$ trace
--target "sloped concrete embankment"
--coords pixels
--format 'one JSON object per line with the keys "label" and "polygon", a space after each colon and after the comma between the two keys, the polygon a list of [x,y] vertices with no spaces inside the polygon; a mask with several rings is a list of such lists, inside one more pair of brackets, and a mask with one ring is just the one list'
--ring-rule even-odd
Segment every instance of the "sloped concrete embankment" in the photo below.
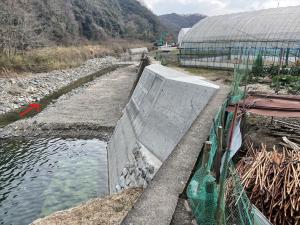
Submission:
{"label": "sloped concrete embankment", "polygon": [[24,105],[34,102],[39,101],[47,96],[48,96],[71,84],[80,79],[82,79],[88,76],[96,73],[101,70],[111,67],[120,63],[116,58],[110,57],[105,57],[103,58],[99,58],[91,59],[87,61],[81,66],[76,68],[63,70],[57,70],[46,73],[33,74],[21,75],[14,77],[4,78],[6,77],[0,77],[0,115],[13,111],[19,108]]}
{"label": "sloped concrete embankment", "polygon": [[20,120],[0,129],[0,139],[22,137],[26,138],[31,137],[63,137],[86,138],[101,138],[107,141],[110,137],[117,122],[122,117],[122,111],[128,102],[131,89],[137,77],[136,72],[136,66],[132,65],[118,69],[112,72],[103,75],[97,78],[93,81],[62,96],[54,103],[49,105],[46,109],[37,115],[31,118]]}
{"label": "sloped concrete embankment", "polygon": [[189,129],[194,121],[217,91],[220,87],[197,77],[189,76],[183,73],[158,65],[151,65],[145,69],[139,82],[116,127],[108,147],[109,181],[110,192],[113,193],[134,186],[141,186],[146,187],[149,182],[161,166],[166,160]]}

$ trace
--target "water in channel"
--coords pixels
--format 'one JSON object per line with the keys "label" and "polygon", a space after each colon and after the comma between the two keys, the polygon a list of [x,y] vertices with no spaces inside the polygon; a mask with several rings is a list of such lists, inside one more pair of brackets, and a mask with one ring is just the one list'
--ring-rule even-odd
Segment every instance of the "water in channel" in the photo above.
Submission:
{"label": "water in channel", "polygon": [[0,141],[0,225],[25,225],[29,224],[36,219],[48,215],[53,212],[69,208],[78,205],[78,204],[91,198],[105,196],[108,192],[108,183],[106,143],[96,139],[89,140],[69,139],[38,139],[22,141],[18,140]]}

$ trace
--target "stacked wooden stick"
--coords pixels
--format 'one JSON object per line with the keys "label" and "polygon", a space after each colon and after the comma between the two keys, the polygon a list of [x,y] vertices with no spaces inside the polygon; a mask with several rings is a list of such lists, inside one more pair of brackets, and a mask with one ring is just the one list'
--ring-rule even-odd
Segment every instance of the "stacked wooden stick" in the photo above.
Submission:
{"label": "stacked wooden stick", "polygon": [[268,218],[274,225],[300,225],[300,151],[293,148],[285,148],[280,152],[275,149],[267,151],[266,146],[263,144],[260,150],[254,150],[253,145],[248,145],[248,155],[239,162],[237,169],[245,189],[252,203],[258,207]]}

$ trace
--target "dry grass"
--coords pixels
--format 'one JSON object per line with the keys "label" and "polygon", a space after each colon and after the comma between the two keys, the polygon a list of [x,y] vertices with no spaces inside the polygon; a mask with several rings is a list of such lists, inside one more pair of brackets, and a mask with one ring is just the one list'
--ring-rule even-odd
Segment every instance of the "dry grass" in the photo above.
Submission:
{"label": "dry grass", "polygon": [[8,76],[8,75],[13,73],[32,72],[47,72],[52,70],[69,68],[76,67],[80,65],[87,60],[93,58],[108,56],[118,56],[123,53],[128,49],[138,47],[145,46],[149,47],[150,44],[139,41],[112,39],[113,40],[108,40],[99,44],[92,44],[75,46],[63,47],[48,47],[27,51],[21,54],[14,55],[9,57],[5,55],[0,55],[0,74]]}
{"label": "dry grass", "polygon": [[232,73],[231,71],[221,70],[209,69],[199,68],[185,67],[184,70],[194,75],[200,76],[212,81],[220,81],[223,83],[231,83],[232,81]]}
{"label": "dry grass", "polygon": [[127,214],[132,208],[134,204],[142,193],[142,189],[138,188],[132,188],[122,192],[118,194],[112,195],[102,199],[93,199],[74,208],[63,211],[57,212],[49,216],[42,219],[39,219],[32,223],[32,225],[80,225],[84,224],[95,225],[116,225],[120,224]]}
{"label": "dry grass", "polygon": [[175,69],[182,71],[195,76],[199,76],[211,81],[218,82],[216,83],[230,84],[232,81],[233,73],[232,71],[222,70],[210,69],[191,67],[183,67],[178,63],[176,64],[174,63],[166,65],[168,66]]}

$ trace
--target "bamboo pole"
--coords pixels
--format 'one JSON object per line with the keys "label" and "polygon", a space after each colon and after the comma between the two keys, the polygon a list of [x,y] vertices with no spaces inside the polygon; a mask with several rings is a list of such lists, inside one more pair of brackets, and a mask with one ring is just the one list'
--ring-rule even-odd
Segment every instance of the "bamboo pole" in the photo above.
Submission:
{"label": "bamboo pole", "polygon": [[220,126],[218,128],[218,147],[214,164],[214,171],[216,175],[216,181],[219,185],[220,179],[220,172],[221,160],[223,152],[223,128],[224,127]]}

